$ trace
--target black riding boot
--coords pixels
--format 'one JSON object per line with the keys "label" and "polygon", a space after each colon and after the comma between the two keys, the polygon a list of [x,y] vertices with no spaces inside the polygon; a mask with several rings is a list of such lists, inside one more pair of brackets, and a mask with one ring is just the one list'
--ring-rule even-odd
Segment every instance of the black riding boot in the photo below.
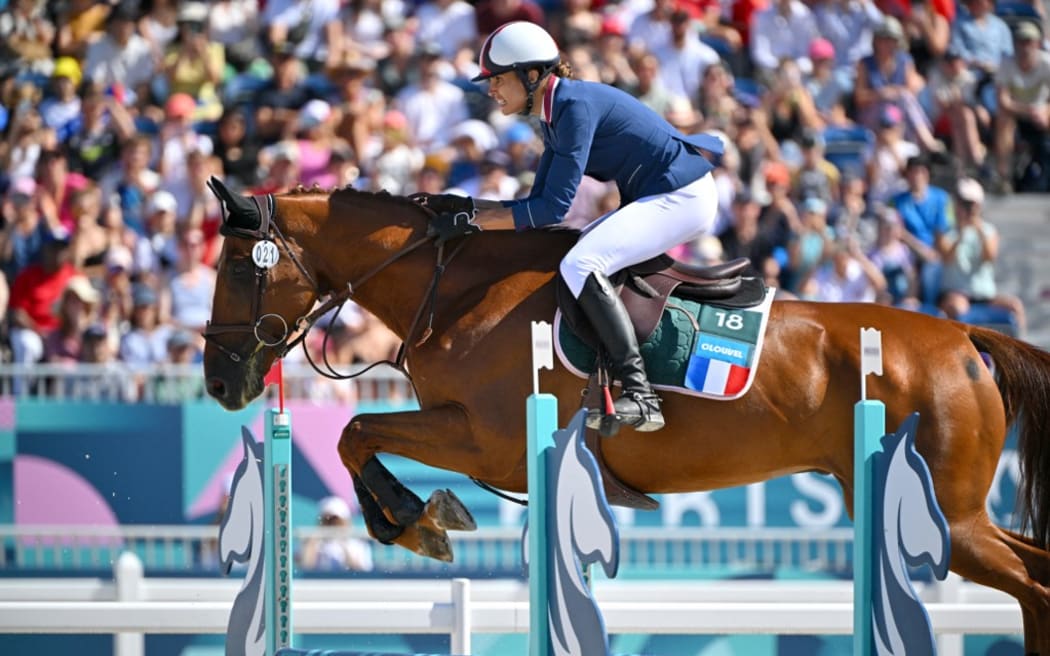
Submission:
{"label": "black riding boot", "polygon": [[[629,426],[644,432],[659,430],[665,423],[660,408],[660,399],[654,392],[648,380],[632,324],[624,306],[608,278],[602,274],[592,273],[587,279],[578,300],[580,305],[612,360],[615,375],[620,380],[623,389],[620,397],[614,403],[615,414],[620,424]],[[587,418],[587,427],[598,428],[601,421],[602,411],[592,411]]]}

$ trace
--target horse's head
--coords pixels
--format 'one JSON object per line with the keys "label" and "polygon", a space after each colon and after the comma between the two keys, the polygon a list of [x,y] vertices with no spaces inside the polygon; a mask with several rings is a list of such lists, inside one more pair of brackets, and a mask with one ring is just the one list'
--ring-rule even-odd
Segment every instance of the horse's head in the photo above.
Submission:
{"label": "horse's head", "polygon": [[242,443],[245,455],[235,471],[228,505],[219,530],[219,555],[224,571],[228,573],[234,563],[246,563],[252,556],[261,557],[262,535],[261,527],[264,502],[264,493],[261,469],[263,456],[261,444],[256,443],[248,429],[242,426]]}
{"label": "horse's head", "polygon": [[208,393],[229,409],[239,409],[261,394],[264,388],[263,377],[277,357],[282,356],[299,319],[306,315],[317,297],[317,287],[309,270],[305,267],[301,252],[292,235],[285,235],[280,229],[274,196],[246,197],[232,192],[214,176],[208,184],[223,206],[222,234],[226,237],[218,266],[212,316],[205,333],[204,371]]}
{"label": "horse's head", "polygon": [[883,444],[889,451],[877,454],[876,467],[886,469],[879,473],[884,479],[883,521],[895,521],[897,530],[886,533],[898,535],[901,555],[909,566],[929,565],[941,580],[947,574],[950,546],[947,522],[936,499],[931,474],[925,461],[915,449],[915,429],[917,425],[917,415],[912,415],[897,433],[883,437]]}
{"label": "horse's head", "polygon": [[619,553],[618,531],[615,518],[605,496],[601,475],[595,458],[583,443],[584,418],[582,412],[578,414],[569,427],[562,432],[571,434],[565,442],[556,437],[556,457],[559,462],[556,473],[557,478],[554,510],[558,518],[558,531],[562,540],[569,535],[576,556],[584,568],[595,563],[600,563],[608,577],[614,577],[618,569]]}

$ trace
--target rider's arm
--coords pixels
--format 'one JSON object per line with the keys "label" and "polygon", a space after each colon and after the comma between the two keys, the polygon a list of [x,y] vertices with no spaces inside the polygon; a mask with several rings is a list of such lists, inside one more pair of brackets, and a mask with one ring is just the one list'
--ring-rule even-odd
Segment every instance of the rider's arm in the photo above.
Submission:
{"label": "rider's arm", "polygon": [[513,211],[516,225],[519,229],[536,228],[561,222],[571,205],[584,172],[597,125],[597,119],[588,105],[580,101],[566,102],[562,109],[556,113],[555,133],[556,137],[554,144],[548,144],[541,159],[532,193],[528,198],[507,202]]}
{"label": "rider's arm", "polygon": [[511,207],[505,207],[503,203],[499,201],[480,199],[475,199],[475,206],[477,209],[477,214],[474,221],[485,230],[512,230],[516,228],[513,213]]}

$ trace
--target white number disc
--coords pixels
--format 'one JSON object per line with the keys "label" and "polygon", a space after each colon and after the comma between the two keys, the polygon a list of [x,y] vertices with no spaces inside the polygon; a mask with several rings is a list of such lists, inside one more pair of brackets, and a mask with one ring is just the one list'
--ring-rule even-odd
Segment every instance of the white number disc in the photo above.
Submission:
{"label": "white number disc", "polygon": [[252,259],[256,266],[265,269],[271,268],[277,264],[279,257],[279,250],[275,242],[263,240],[256,243],[253,248],[252,253]]}

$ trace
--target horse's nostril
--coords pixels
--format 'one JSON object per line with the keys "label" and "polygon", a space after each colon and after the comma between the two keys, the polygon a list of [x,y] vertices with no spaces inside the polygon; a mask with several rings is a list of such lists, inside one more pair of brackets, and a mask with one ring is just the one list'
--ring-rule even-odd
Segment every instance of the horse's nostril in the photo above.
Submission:
{"label": "horse's nostril", "polygon": [[226,386],[222,379],[215,377],[207,378],[206,384],[208,393],[215,398],[223,398],[226,393]]}

